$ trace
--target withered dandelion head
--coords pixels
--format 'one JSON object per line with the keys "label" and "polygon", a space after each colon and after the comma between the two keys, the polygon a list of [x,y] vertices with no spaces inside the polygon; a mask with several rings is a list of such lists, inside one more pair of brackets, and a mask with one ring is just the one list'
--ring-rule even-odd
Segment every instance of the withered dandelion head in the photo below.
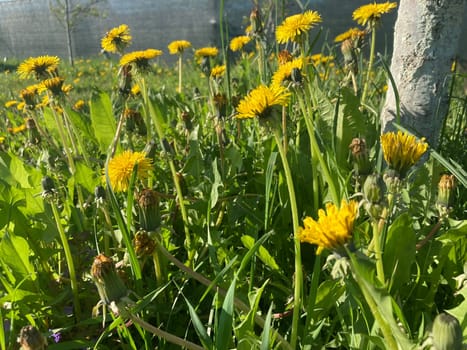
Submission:
{"label": "withered dandelion head", "polygon": [[238,36],[233,38],[230,42],[229,46],[232,52],[233,51],[234,52],[242,50],[244,46],[250,42],[252,38],[246,35],[241,35],[243,36]]}
{"label": "withered dandelion head", "polygon": [[261,85],[252,91],[240,101],[237,107],[237,112],[236,117],[240,119],[253,118],[257,117],[261,119],[264,118],[268,118],[273,107],[278,106],[286,106],[289,101],[290,94],[283,86],[271,86]]}
{"label": "withered dandelion head", "polygon": [[283,50],[279,52],[277,57],[279,65],[283,65],[293,60],[294,59],[291,53],[287,50]]}
{"label": "withered dandelion head", "polygon": [[110,184],[115,192],[123,192],[128,190],[134,167],[137,165],[137,179],[141,180],[148,178],[151,168],[152,168],[151,161],[144,152],[125,151],[110,160],[108,166],[108,173]]}
{"label": "withered dandelion head", "polygon": [[105,34],[101,41],[101,45],[102,49],[108,52],[113,53],[118,53],[122,54],[125,49],[131,44],[132,36],[131,38],[129,26],[125,24],[119,26],[112,29]]}
{"label": "withered dandelion head", "polygon": [[124,67],[125,66],[129,66],[133,67],[136,71],[140,72],[144,72],[150,70],[149,60],[153,59],[163,54],[162,50],[152,49],[147,49],[142,51],[135,51],[124,55],[120,60],[120,66]]}
{"label": "withered dandelion head", "polygon": [[318,12],[309,10],[301,14],[298,14],[287,17],[276,29],[276,39],[278,43],[286,44],[288,41],[299,42],[303,35],[307,33],[313,26],[322,21],[321,17]]}
{"label": "withered dandelion head", "polygon": [[52,76],[56,75],[58,67],[60,60],[57,56],[41,56],[37,57],[31,57],[22,62],[17,68],[17,72],[21,78],[25,79],[33,76],[37,79],[41,79],[48,78]]}
{"label": "withered dandelion head", "polygon": [[358,203],[354,201],[347,202],[343,200],[339,209],[336,205],[329,203],[326,204],[326,211],[321,208],[318,212],[318,220],[316,221],[310,217],[306,217],[303,221],[304,227],[299,228],[298,236],[301,242],[305,242],[319,246],[316,253],[319,254],[325,249],[330,249],[334,250],[340,248],[351,239],[354,223],[358,213]]}
{"label": "withered dandelion head", "polygon": [[389,132],[381,135],[380,139],[381,141],[381,145],[384,157],[390,169],[397,171],[400,176],[404,177],[407,171],[418,161],[428,148],[428,144],[423,139],[417,140],[415,136],[399,131],[397,133]]}
{"label": "withered dandelion head", "polygon": [[187,49],[191,47],[192,45],[189,41],[185,40],[177,40],[172,42],[168,45],[169,53],[173,55],[177,54],[180,55]]}
{"label": "withered dandelion head", "polygon": [[360,7],[356,9],[353,13],[352,17],[357,23],[361,25],[366,25],[368,22],[368,25],[373,26],[379,21],[382,15],[388,13],[393,9],[397,7],[397,2],[390,2],[388,1],[384,3],[378,3],[368,4]]}

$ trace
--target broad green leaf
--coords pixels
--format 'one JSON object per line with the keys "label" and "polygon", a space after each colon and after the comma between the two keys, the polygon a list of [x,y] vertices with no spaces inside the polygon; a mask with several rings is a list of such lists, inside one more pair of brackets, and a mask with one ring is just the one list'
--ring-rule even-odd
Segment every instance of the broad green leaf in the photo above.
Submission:
{"label": "broad green leaf", "polygon": [[4,264],[5,264],[12,270],[17,282],[23,279],[28,279],[35,281],[36,277],[35,270],[29,260],[29,254],[30,250],[27,241],[21,237],[13,235],[7,232],[2,238],[0,245],[0,258]]}
{"label": "broad green leaf", "polygon": [[414,344],[411,343],[406,334],[403,333],[398,324],[394,316],[392,305],[393,303],[391,296],[383,289],[374,287],[377,285],[376,281],[374,265],[369,262],[365,256],[358,257],[351,253],[351,265],[354,272],[354,276],[377,323],[384,335],[387,343],[390,340],[385,337],[393,337],[401,349],[410,349],[414,348]]}
{"label": "broad green leaf", "polygon": [[[267,249],[260,245],[257,251],[257,255],[263,263],[272,269],[278,271],[279,267],[274,258],[267,250]],[[255,242],[254,238],[248,235],[242,235],[241,240],[244,245],[247,249],[251,249],[254,246]]]}
{"label": "broad green leaf", "polygon": [[463,335],[464,341],[467,337],[467,284],[465,284],[463,288],[457,293],[461,295],[462,295],[464,299],[459,305],[449,310],[447,310],[448,313],[457,318],[463,330]]}
{"label": "broad green leaf", "polygon": [[96,172],[82,162],[76,162],[76,172],[74,175],[75,179],[75,183],[85,188],[89,193],[93,193],[95,188],[100,182],[96,176]]}
{"label": "broad green leaf", "polygon": [[236,274],[239,276],[243,270],[247,265],[252,256],[253,256],[262,244],[272,235],[273,231],[270,231],[257,240],[254,245],[250,248],[243,258],[239,267]]}
{"label": "broad green leaf", "polygon": [[416,237],[415,232],[412,226],[412,221],[408,214],[406,213],[399,216],[391,225],[388,230],[383,256],[383,260],[384,270],[386,278],[390,278],[391,283],[390,284],[391,290],[398,290],[400,286],[409,281],[411,273],[411,265],[415,262],[416,250]]}
{"label": "broad green leaf", "polygon": [[230,349],[232,341],[233,317],[234,309],[234,299],[236,280],[235,276],[228,290],[223,303],[215,336],[215,350],[226,350]]}
{"label": "broad green leaf", "polygon": [[99,147],[102,153],[106,153],[108,148],[111,144],[116,132],[116,120],[113,114],[110,97],[106,93],[102,92],[101,93],[93,95],[90,105],[91,124],[94,131],[94,134],[99,144]]}

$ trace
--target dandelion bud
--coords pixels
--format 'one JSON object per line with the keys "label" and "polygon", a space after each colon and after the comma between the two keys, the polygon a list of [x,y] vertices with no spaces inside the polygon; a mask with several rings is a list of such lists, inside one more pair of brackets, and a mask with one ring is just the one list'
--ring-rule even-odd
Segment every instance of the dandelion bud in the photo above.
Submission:
{"label": "dandelion bud", "polygon": [[21,349],[26,350],[42,350],[46,349],[47,345],[47,341],[45,337],[32,325],[28,325],[21,328],[17,342],[21,345]]}
{"label": "dandelion bud", "polygon": [[455,175],[451,175],[446,174],[442,175],[440,180],[438,184],[438,191],[437,204],[442,207],[448,208],[450,205],[452,198],[453,192],[456,186],[456,180],[454,176]]}
{"label": "dandelion bud", "polygon": [[205,56],[203,56],[200,63],[201,69],[203,73],[209,76],[211,71],[210,62],[209,57]]}
{"label": "dandelion bud", "polygon": [[182,111],[181,117],[184,124],[185,128],[187,131],[191,131],[193,128],[193,124],[191,120],[191,117],[189,112],[184,111],[183,113]]}
{"label": "dandelion bud", "polygon": [[140,218],[140,225],[143,230],[149,231],[153,231],[157,229],[160,225],[160,221],[159,198],[158,194],[154,191],[150,189],[144,189],[141,193],[139,197],[138,202]]}
{"label": "dandelion bud", "polygon": [[218,93],[213,96],[213,100],[216,111],[216,116],[219,118],[225,117],[226,115],[227,98],[226,98],[225,94]]}
{"label": "dandelion bud", "polygon": [[380,175],[378,174],[370,174],[366,179],[363,186],[363,190],[366,200],[371,203],[381,203],[384,199],[384,189],[385,185]]}
{"label": "dandelion bud", "polygon": [[121,299],[127,295],[127,290],[125,286],[117,273],[113,260],[103,254],[100,254],[95,258],[91,268],[91,274],[98,290],[99,295],[103,303],[108,305],[113,302],[118,303]]}
{"label": "dandelion bud", "polygon": [[370,174],[366,179],[363,186],[363,190],[366,201],[365,208],[369,215],[373,218],[377,219],[382,217],[385,207],[384,202],[384,197],[385,185],[380,175],[378,174]]}
{"label": "dandelion bud", "polygon": [[432,330],[433,345],[436,350],[462,350],[462,330],[458,320],[454,317],[446,313],[441,313],[435,318]]}
{"label": "dandelion bud", "polygon": [[54,182],[52,178],[48,176],[46,176],[42,178],[41,183],[44,194],[50,194],[54,192],[55,191],[55,187]]}
{"label": "dandelion bud", "polygon": [[26,121],[26,126],[28,133],[28,139],[31,144],[38,144],[40,141],[40,135],[37,129],[36,123],[35,123],[34,119],[30,118],[27,118]]}
{"label": "dandelion bud", "polygon": [[387,187],[389,193],[399,193],[401,188],[402,183],[399,174],[396,170],[390,168],[385,171],[385,172],[383,176],[383,179]]}
{"label": "dandelion bud", "polygon": [[262,31],[262,27],[261,14],[258,8],[254,8],[251,12],[250,15],[250,19],[251,31],[254,35],[256,34],[257,35],[261,33]]}
{"label": "dandelion bud", "polygon": [[371,164],[369,158],[368,152],[365,139],[361,138],[354,138],[349,146],[352,156],[354,163],[354,168],[358,175],[364,175],[368,174],[371,168]]}
{"label": "dandelion bud", "polygon": [[133,244],[135,249],[135,253],[140,257],[144,256],[148,256],[152,255],[155,249],[156,245],[155,241],[151,238],[149,237],[148,233],[144,230],[139,230],[135,235],[134,239],[133,240]]}
{"label": "dandelion bud", "polygon": [[341,47],[341,51],[344,57],[344,62],[347,68],[355,74],[357,74],[358,70],[357,60],[353,41],[351,39],[347,39],[342,42]]}
{"label": "dandelion bud", "polygon": [[293,83],[300,85],[302,82],[303,78],[301,72],[302,71],[298,68],[294,67],[291,72],[291,79]]}

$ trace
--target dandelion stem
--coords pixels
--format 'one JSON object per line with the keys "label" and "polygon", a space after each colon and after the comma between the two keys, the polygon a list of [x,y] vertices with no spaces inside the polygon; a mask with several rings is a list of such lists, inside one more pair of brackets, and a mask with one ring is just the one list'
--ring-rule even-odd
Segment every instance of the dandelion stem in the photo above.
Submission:
{"label": "dandelion stem", "polygon": [[69,272],[74,303],[75,318],[77,322],[79,321],[81,312],[78,287],[75,269],[73,260],[69,244],[63,227],[60,220],[60,216],[56,204],[51,199],[50,204],[52,209],[56,224],[62,244]]}
{"label": "dandelion stem", "polygon": [[178,345],[183,348],[191,350],[203,350],[203,347],[189,341],[185,340],[170,333],[164,331],[148,323],[136,316],[130,313],[130,319],[136,324],[140,325],[144,329],[157,336],[166,340],[171,343]]}
{"label": "dandelion stem", "polygon": [[181,95],[182,91],[182,60],[182,56],[183,55],[179,54],[178,61],[178,71],[179,75],[178,86],[178,91]]}
{"label": "dandelion stem", "polygon": [[376,30],[373,26],[371,32],[372,32],[371,39],[370,54],[367,72],[365,81],[362,94],[361,100],[361,104],[362,106],[365,102],[368,90],[368,88],[371,76],[372,68],[374,60],[375,53],[376,37]]}
{"label": "dandelion stem", "polygon": [[297,205],[293,181],[290,168],[288,163],[286,154],[282,142],[279,129],[275,128],[274,133],[275,139],[282,161],[287,184],[292,215],[294,239],[295,263],[295,273],[294,296],[294,301],[292,323],[292,332],[290,344],[292,348],[296,348],[296,346],[298,335],[298,324],[300,312],[302,293],[302,281],[303,283],[302,271],[301,252],[300,241],[298,237],[298,231],[299,225]]}
{"label": "dandelion stem", "polygon": [[383,262],[382,257],[382,244],[381,239],[382,241],[381,228],[381,221],[377,221],[375,219],[372,223],[374,246],[376,262],[377,276],[378,279],[384,286],[385,282],[385,278]]}

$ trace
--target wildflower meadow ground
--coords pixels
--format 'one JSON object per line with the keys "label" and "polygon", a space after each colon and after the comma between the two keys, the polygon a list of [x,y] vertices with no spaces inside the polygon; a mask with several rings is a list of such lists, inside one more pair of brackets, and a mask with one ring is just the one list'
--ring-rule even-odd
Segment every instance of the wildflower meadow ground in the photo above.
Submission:
{"label": "wildflower meadow ground", "polygon": [[[101,47],[109,56],[78,60],[70,67],[58,57],[45,55],[4,65],[1,72],[0,185],[0,349],[9,349],[115,349],[462,349],[467,337],[467,170],[467,98],[462,87],[465,77],[453,66],[450,77],[450,106],[437,147],[428,144],[423,136],[396,123],[394,131],[381,133],[379,116],[391,76],[386,58],[375,53],[379,24],[385,14],[398,9],[395,2],[364,5],[353,12],[355,26],[317,48],[323,16],[311,9],[272,22],[265,20],[273,14],[262,8],[253,8],[244,35],[223,39],[218,46],[195,47],[183,37],[165,47],[131,51],[132,28],[122,23],[102,35]],[[163,60],[173,56],[173,64]]]}

